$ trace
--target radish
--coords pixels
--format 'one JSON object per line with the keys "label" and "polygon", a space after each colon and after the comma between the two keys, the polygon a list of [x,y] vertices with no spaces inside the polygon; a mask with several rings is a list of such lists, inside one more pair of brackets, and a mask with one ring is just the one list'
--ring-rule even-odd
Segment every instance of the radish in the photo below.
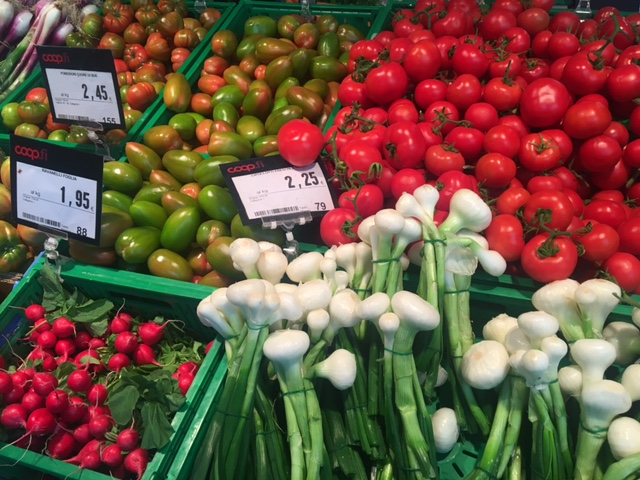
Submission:
{"label": "radish", "polygon": [[15,404],[21,402],[22,398],[24,395],[24,388],[19,385],[13,385],[12,390],[2,396],[5,404]]}
{"label": "radish", "polygon": [[119,466],[113,469],[110,469],[110,474],[113,478],[123,480],[129,476],[129,474],[122,463]]}
{"label": "radish", "polygon": [[163,367],[156,360],[154,352],[151,347],[143,343],[144,344],[139,344],[133,354],[133,359],[135,364],[139,366],[148,365],[155,365],[159,367]]}
{"label": "radish", "polygon": [[70,433],[63,431],[59,431],[50,437],[48,442],[46,451],[49,456],[55,459],[62,460],[69,458],[73,453],[76,447],[76,442],[74,438]]}
{"label": "radish", "polygon": [[130,331],[131,327],[131,320],[123,318],[122,313],[113,319],[110,325],[112,333],[116,334],[121,333],[126,331]]}
{"label": "radish", "polygon": [[106,401],[108,394],[107,388],[102,384],[94,384],[90,389],[87,394],[87,399],[90,404],[96,406],[104,405]]}
{"label": "radish", "polygon": [[138,330],[138,335],[143,343],[149,346],[153,346],[159,343],[163,338],[163,333],[164,329],[170,322],[168,321],[163,324],[159,325],[155,323],[145,323],[141,324]]}
{"label": "radish", "polygon": [[124,463],[125,468],[130,472],[138,475],[138,480],[141,479],[147,466],[148,460],[148,454],[147,450],[141,448],[137,448],[129,453],[125,458]]}
{"label": "radish", "polygon": [[115,372],[118,372],[124,368],[130,366],[131,362],[129,358],[126,354],[122,353],[115,353],[109,360],[107,364],[108,369]]}
{"label": "radish", "polygon": [[28,373],[23,370],[15,371],[11,376],[13,385],[22,387],[26,392],[31,386],[31,378]]}
{"label": "radish", "polygon": [[78,369],[73,372],[68,376],[67,380],[67,384],[69,388],[73,391],[78,393],[83,392],[88,392],[92,385],[92,378],[90,373],[86,370],[82,369]]}
{"label": "radish", "polygon": [[51,331],[52,329],[52,325],[45,319],[47,318],[41,318],[35,322],[33,331],[38,333],[42,333],[46,331]]}
{"label": "radish", "polygon": [[182,375],[181,375],[178,381],[178,385],[181,392],[183,396],[186,396],[187,392],[191,386],[195,377],[194,376],[193,374],[187,373]]}
{"label": "radish", "polygon": [[92,337],[88,332],[84,331],[81,331],[76,333],[75,340],[76,345],[78,349],[87,349],[89,346],[89,341],[90,341]]}
{"label": "radish", "polygon": [[5,362],[4,357],[0,356],[0,370],[4,370],[6,366]]}
{"label": "radish", "polygon": [[50,348],[54,348],[58,340],[57,336],[53,332],[48,330],[48,331],[41,332],[37,339],[38,345],[45,349]]}
{"label": "radish", "polygon": [[130,332],[122,332],[117,335],[114,341],[114,346],[118,353],[129,354],[133,353],[136,349],[138,345],[138,339],[136,335]]}
{"label": "radish", "polygon": [[89,422],[89,428],[92,435],[97,439],[103,439],[112,426],[112,421],[105,415],[97,415],[92,418]]}
{"label": "radish", "polygon": [[184,363],[178,367],[177,371],[179,375],[190,374],[195,375],[199,369],[199,365],[195,362],[191,361],[192,362],[188,362]]}
{"label": "radish", "polygon": [[90,431],[88,423],[83,423],[76,428],[73,432],[73,436],[76,441],[78,445],[85,445],[91,441],[93,441],[93,437]]}
{"label": "radish", "polygon": [[66,362],[71,355],[75,354],[77,347],[75,341],[71,339],[62,339],[57,342],[55,346],[55,350],[56,354],[61,356],[62,359]]}
{"label": "radish", "polygon": [[13,387],[13,383],[11,375],[4,371],[0,371],[0,395],[3,395],[10,392],[11,391]]}
{"label": "radish", "polygon": [[103,348],[107,346],[106,345],[105,343],[102,339],[98,338],[92,338],[89,342],[89,348],[94,350],[99,348]]}
{"label": "radish", "polygon": [[44,371],[48,372],[52,372],[56,370],[58,366],[57,360],[53,357],[53,356],[49,355],[42,360],[42,367]]}
{"label": "radish", "polygon": [[82,469],[99,470],[102,464],[99,452],[92,452],[88,453],[81,458],[79,466]]}
{"label": "radish", "polygon": [[68,319],[64,317],[59,317],[53,322],[52,329],[53,333],[59,338],[68,338],[74,336],[76,332],[75,326],[73,322]]}
{"label": "radish", "polygon": [[96,454],[99,459],[100,455],[100,451],[103,444],[97,440],[91,440],[84,445],[74,457],[64,460],[65,462],[77,465],[82,463],[83,459],[88,455]]}
{"label": "radish", "polygon": [[43,360],[51,355],[43,349],[40,346],[36,347],[31,351],[27,357],[27,361],[28,360],[34,361]]}
{"label": "radish", "polygon": [[87,407],[82,398],[78,397],[70,397],[68,401],[69,404],[66,410],[60,414],[60,419],[71,424],[80,422],[84,416],[87,412]]}
{"label": "radish", "polygon": [[93,418],[97,416],[102,416],[104,415],[109,416],[110,412],[106,407],[102,406],[94,406],[92,405],[88,407],[87,415],[86,418],[87,418],[87,422]]}
{"label": "radish", "polygon": [[93,372],[101,372],[105,365],[101,362],[99,354],[93,349],[90,348],[77,354],[74,360],[74,362],[79,368],[87,370],[87,369]]}
{"label": "radish", "polygon": [[209,342],[205,348],[205,354],[208,354],[211,349],[216,341],[213,340]]}
{"label": "radish", "polygon": [[39,408],[32,412],[27,419],[26,428],[26,434],[38,436],[49,435],[55,430],[57,424],[56,419],[46,408]]}
{"label": "radish", "polygon": [[32,387],[35,392],[42,397],[46,397],[50,393],[56,389],[58,385],[58,379],[53,375],[49,373],[41,372],[43,373],[35,373],[32,382]]}
{"label": "radish", "polygon": [[43,317],[46,313],[46,311],[42,305],[34,304],[24,309],[25,317],[31,322],[35,322]]}
{"label": "radish", "polygon": [[115,443],[106,447],[102,452],[102,461],[107,467],[112,468],[116,468],[120,466],[123,462],[122,450]]}
{"label": "radish", "polygon": [[29,412],[20,404],[15,404],[6,406],[0,415],[0,422],[2,426],[8,429],[17,429],[26,427],[26,424]]}
{"label": "radish", "polygon": [[30,332],[26,339],[26,341],[33,344],[37,344],[37,340],[40,334],[36,331],[34,330]]}
{"label": "radish", "polygon": [[129,428],[121,431],[117,436],[116,443],[122,451],[128,452],[132,451],[137,447],[139,440],[139,433],[133,428]]}
{"label": "radish", "polygon": [[45,406],[52,414],[56,415],[60,414],[66,410],[69,405],[69,401],[68,396],[66,392],[62,390],[55,390],[48,394],[45,400]]}
{"label": "radish", "polygon": [[24,394],[21,401],[21,405],[30,413],[36,410],[41,408],[45,408],[45,398],[37,393],[32,389]]}
{"label": "radish", "polygon": [[28,450],[33,451],[39,454],[45,449],[47,437],[41,437],[30,435],[24,435],[14,442],[14,446]]}

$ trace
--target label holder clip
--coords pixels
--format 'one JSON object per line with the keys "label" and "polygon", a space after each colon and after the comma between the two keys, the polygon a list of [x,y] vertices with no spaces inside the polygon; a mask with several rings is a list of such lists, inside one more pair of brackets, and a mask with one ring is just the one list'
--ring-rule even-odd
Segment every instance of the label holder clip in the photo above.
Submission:
{"label": "label holder clip", "polygon": [[283,252],[289,261],[291,261],[299,256],[299,242],[294,238],[293,229],[298,225],[303,225],[312,221],[311,211],[305,210],[289,214],[262,217],[261,219],[263,228],[272,230],[279,227],[284,230],[286,238],[285,246],[283,248]]}

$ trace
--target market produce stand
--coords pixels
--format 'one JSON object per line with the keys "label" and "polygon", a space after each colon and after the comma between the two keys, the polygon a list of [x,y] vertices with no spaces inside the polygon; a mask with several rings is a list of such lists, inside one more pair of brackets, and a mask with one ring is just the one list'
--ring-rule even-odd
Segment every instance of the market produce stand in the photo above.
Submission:
{"label": "market produce stand", "polygon": [[25,2],[0,2],[0,150],[3,154],[0,177],[0,478],[124,479],[509,479],[532,478],[607,480],[640,478],[639,359],[640,353],[640,106],[640,5],[542,0],[449,1],[323,2],[132,0]]}

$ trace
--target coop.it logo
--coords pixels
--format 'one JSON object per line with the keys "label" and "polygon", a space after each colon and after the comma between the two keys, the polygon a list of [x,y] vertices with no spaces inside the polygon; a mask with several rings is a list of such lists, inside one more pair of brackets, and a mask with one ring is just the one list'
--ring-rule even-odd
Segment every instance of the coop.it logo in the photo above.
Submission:
{"label": "coop.it logo", "polygon": [[260,168],[264,167],[263,161],[256,161],[255,163],[247,164],[239,166],[229,167],[227,170],[228,173],[231,174],[243,172],[247,172],[248,173]]}
{"label": "coop.it logo", "polygon": [[64,54],[43,54],[42,53],[41,58],[44,62],[51,63],[60,64],[67,63],[71,62],[68,56],[65,52]]}
{"label": "coop.it logo", "polygon": [[14,149],[15,154],[31,159],[32,161],[39,160],[47,161],[47,150],[44,148],[39,150],[37,149],[29,148],[24,146],[16,145]]}

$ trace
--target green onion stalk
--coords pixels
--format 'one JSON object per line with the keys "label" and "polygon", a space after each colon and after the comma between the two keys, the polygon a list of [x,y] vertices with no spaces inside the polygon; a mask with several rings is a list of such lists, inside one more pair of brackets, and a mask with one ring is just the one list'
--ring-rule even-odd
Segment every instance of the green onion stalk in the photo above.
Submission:
{"label": "green onion stalk", "polygon": [[636,453],[611,464],[607,469],[602,478],[602,480],[624,480],[637,478],[638,474],[640,471],[640,453]]}
{"label": "green onion stalk", "polygon": [[[226,309],[227,317],[215,306],[214,301],[220,305],[220,292],[202,301],[198,307],[198,315],[203,323],[216,329],[227,341],[229,361],[227,378],[215,413],[203,442],[198,452],[191,474],[192,479],[217,479],[238,478],[234,475],[244,475],[248,464],[245,460],[251,447],[251,434],[261,423],[256,424],[252,416],[256,407],[255,399],[262,360],[262,349],[268,335],[268,326],[278,317],[273,315],[278,311],[280,304],[279,297],[260,280],[246,280],[233,285],[222,292],[227,302],[238,309],[239,315],[233,318],[233,308]],[[272,461],[276,463],[283,460],[276,457]],[[240,321],[245,322],[239,328]]]}

